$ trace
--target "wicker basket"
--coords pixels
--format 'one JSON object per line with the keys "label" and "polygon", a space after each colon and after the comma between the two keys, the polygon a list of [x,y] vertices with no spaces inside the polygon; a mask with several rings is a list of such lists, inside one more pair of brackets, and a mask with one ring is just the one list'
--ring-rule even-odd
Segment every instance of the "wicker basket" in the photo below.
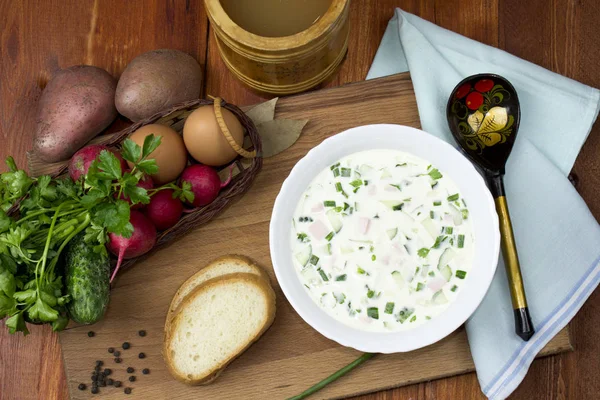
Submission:
{"label": "wicker basket", "polygon": [[[221,100],[221,107],[228,109],[235,115],[245,129],[245,134],[250,140],[252,146],[256,152],[256,157],[242,161],[241,157],[236,158],[236,165],[239,172],[233,178],[230,184],[220,192],[218,196],[212,203],[188,213],[184,213],[176,225],[164,231],[159,232],[156,245],[153,250],[170,242],[184,235],[190,231],[208,222],[226,208],[232,201],[246,192],[250,187],[254,179],[262,167],[261,148],[261,140],[254,123],[236,106]],[[179,104],[156,114],[144,120],[140,121],[117,133],[101,136],[92,141],[92,143],[103,144],[117,149],[122,142],[140,127],[150,124],[160,124],[168,126],[181,134],[186,118],[196,109],[202,106],[215,104],[213,100],[198,99]],[[68,167],[68,161],[54,164],[44,164],[39,162],[33,154],[28,154],[30,171],[35,175],[48,174],[57,177],[65,174]],[[121,269],[128,267],[147,255],[127,260],[122,263]],[[193,159],[189,157],[188,163],[196,163]]]}

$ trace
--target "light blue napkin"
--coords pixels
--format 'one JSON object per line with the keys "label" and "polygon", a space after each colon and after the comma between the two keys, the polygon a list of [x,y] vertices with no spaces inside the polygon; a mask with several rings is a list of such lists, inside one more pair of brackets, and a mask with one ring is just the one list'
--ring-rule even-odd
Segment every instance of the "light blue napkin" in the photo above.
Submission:
{"label": "light blue napkin", "polygon": [[466,325],[470,345],[482,391],[491,399],[505,399],[520,384],[535,356],[551,338],[567,324],[600,282],[600,227],[581,198],[568,180],[567,176],[598,114],[600,103],[599,91],[530,63],[497,49],[466,38],[398,9],[389,24],[368,75],[368,79],[410,70],[423,129],[455,145],[447,125],[445,112],[447,99],[457,83],[467,76],[478,73],[497,73],[511,81],[518,93],[522,108],[522,117],[518,137],[506,169],[506,189],[529,306],[536,332],[529,342],[522,341],[514,332],[514,321],[504,265],[501,258],[493,283],[482,303]]}

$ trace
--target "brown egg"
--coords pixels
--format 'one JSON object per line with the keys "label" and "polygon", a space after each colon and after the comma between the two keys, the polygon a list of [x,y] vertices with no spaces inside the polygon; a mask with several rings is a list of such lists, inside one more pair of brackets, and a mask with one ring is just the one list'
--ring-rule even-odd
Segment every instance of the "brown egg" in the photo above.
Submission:
{"label": "brown egg", "polygon": [[[156,124],[151,124],[142,127],[135,131],[130,137],[135,143],[142,147],[146,136],[153,134],[156,136],[161,136],[161,143],[155,151],[151,153],[148,158],[155,159],[158,169],[158,173],[151,176],[155,184],[160,185],[173,181],[182,173],[187,163],[187,152],[181,136],[174,130],[167,126]],[[134,165],[128,162],[130,169]]]}
{"label": "brown egg", "polygon": [[[197,109],[188,116],[183,129],[183,138],[188,151],[194,159],[201,163],[212,166],[220,166],[229,163],[238,155],[228,142],[221,130],[217,122],[213,105],[201,107]],[[241,146],[243,146],[244,130],[241,124],[235,115],[225,108],[221,108],[221,112],[224,120],[234,140]]]}

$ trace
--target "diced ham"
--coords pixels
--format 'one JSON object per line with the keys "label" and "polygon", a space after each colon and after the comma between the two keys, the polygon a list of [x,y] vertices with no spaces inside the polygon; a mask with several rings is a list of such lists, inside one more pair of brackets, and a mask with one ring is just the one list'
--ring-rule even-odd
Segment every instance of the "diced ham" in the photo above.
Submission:
{"label": "diced ham", "polygon": [[439,290],[447,283],[445,279],[441,278],[432,278],[428,283],[428,288],[435,292]]}
{"label": "diced ham", "polygon": [[362,235],[367,234],[368,231],[370,226],[370,219],[366,217],[360,217],[359,220],[359,230]]}
{"label": "diced ham", "polygon": [[319,212],[324,211],[324,206],[322,202],[315,204],[311,209],[311,211],[316,213]]}
{"label": "diced ham", "polygon": [[327,226],[320,220],[316,220],[318,221],[313,222],[308,229],[311,235],[317,240],[322,240],[326,237],[329,232],[329,230]]}

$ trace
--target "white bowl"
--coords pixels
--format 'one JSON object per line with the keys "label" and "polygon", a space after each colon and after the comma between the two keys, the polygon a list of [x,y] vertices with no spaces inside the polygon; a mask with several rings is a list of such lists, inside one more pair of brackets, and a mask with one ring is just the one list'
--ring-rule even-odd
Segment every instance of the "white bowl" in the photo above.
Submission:
{"label": "white bowl", "polygon": [[[297,163],[284,183],[274,205],[270,226],[270,252],[277,279],[286,297],[298,314],[310,325],[324,336],[341,344],[364,352],[383,353],[406,352],[435,343],[450,334],[465,322],[477,308],[487,291],[496,270],[500,241],[498,220],[493,199],[481,176],[467,159],[449,144],[418,129],[398,125],[382,124],[363,126],[347,130],[323,141]],[[410,330],[395,332],[369,332],[356,329],[339,322],[325,312],[312,300],[300,281],[294,268],[290,240],[291,223],[296,205],[309,184],[318,173],[344,156],[369,149],[395,149],[410,153],[429,161],[457,184],[469,207],[469,216],[474,228],[475,251],[472,269],[456,300],[441,314],[424,324]]]}

